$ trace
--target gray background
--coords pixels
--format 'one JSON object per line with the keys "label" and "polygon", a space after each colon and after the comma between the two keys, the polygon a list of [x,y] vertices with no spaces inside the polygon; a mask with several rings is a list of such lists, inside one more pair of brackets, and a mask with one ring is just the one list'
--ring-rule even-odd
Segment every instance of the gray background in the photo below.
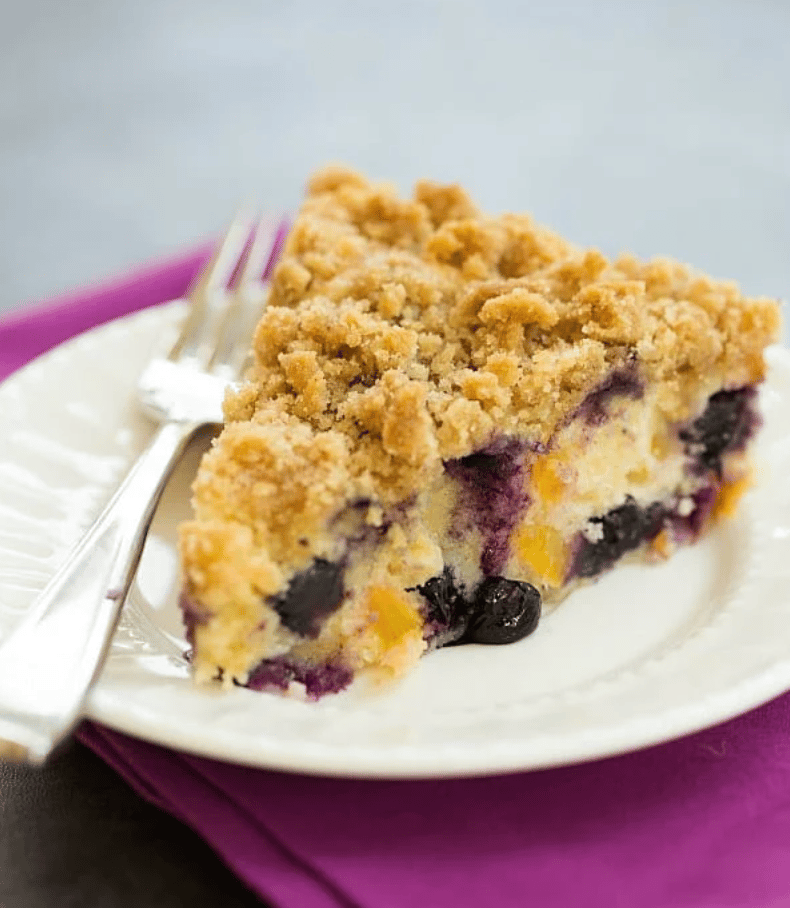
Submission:
{"label": "gray background", "polygon": [[721,276],[737,278],[747,292],[784,296],[790,284],[790,4],[783,0],[634,0],[530,2],[465,0],[304,2],[149,0],[125,3],[108,0],[29,0],[14,5],[5,0],[0,41],[0,179],[0,307],[7,308],[97,279],[149,257],[168,253],[222,229],[241,200],[253,199],[269,210],[293,209],[309,171],[329,160],[343,160],[407,190],[419,176],[461,181],[491,211],[528,210],[577,241],[615,252],[626,248],[643,255],[672,254]]}
{"label": "gray background", "polygon": [[[222,229],[241,200],[254,199],[269,211],[293,209],[309,171],[329,160],[343,160],[406,189],[419,177],[462,181],[489,210],[530,210],[578,242],[647,255],[667,253],[741,282],[746,292],[785,296],[790,286],[790,8],[789,0],[559,0],[544,2],[433,0],[275,2],[184,0],[0,0],[0,311],[105,277],[150,257],[168,254]],[[145,904],[151,908],[197,904],[252,905],[257,903],[186,828],[138,799],[94,757],[76,744],[43,772],[0,766],[0,908]]]}

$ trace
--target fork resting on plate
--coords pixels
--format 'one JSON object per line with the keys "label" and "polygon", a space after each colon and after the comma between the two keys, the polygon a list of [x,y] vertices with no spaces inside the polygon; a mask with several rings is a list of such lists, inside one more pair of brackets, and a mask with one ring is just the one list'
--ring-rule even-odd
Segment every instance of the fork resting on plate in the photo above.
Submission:
{"label": "fork resting on plate", "polygon": [[239,377],[247,359],[252,332],[260,314],[263,285],[260,276],[267,271],[275,247],[276,228],[271,222],[260,222],[252,233],[249,222],[235,221],[186,297],[189,305],[179,337],[167,355],[151,359],[138,382],[138,397],[143,410],[161,425],[97,519],[6,640],[0,641],[0,758],[43,762],[82,717],[88,692],[100,673],[117,622],[137,568],[146,535],[167,480],[194,433],[203,426],[222,422],[222,401],[227,384]]}

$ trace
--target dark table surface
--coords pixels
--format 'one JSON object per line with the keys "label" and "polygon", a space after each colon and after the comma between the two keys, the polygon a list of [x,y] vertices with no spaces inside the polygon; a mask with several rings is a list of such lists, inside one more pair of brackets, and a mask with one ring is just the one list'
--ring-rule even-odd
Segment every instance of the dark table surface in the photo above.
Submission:
{"label": "dark table surface", "polygon": [[182,908],[187,905],[250,908],[262,902],[241,884],[199,837],[181,823],[137,796],[112,770],[84,746],[74,741],[46,767],[39,769],[0,763],[0,908],[71,908],[145,905],[160,908]]}

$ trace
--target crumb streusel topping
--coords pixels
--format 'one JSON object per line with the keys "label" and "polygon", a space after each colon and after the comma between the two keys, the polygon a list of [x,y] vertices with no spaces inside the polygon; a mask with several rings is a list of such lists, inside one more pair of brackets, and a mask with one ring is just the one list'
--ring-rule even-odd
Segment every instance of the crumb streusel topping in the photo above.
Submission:
{"label": "crumb streusel topping", "polygon": [[499,436],[515,436],[540,449],[573,416],[589,393],[617,369],[638,367],[641,379],[655,389],[658,408],[671,423],[688,420],[710,392],[756,383],[764,376],[763,348],[779,333],[779,313],[774,300],[745,298],[734,284],[712,280],[668,259],[641,262],[628,255],[610,261],[598,251],[578,248],[523,215],[484,216],[459,186],[419,182],[411,199],[402,199],[388,184],[373,184],[349,169],[334,166],[317,173],[288,238],[254,342],[255,362],[244,385],[226,400],[226,428],[205,459],[194,490],[195,519],[182,528],[182,552],[188,583],[208,609],[236,610],[242,624],[248,623],[251,603],[277,591],[291,574],[317,557],[332,557],[332,521],[351,502],[367,502],[366,524],[381,525],[382,513],[407,501],[441,475],[444,462],[478,451]]}

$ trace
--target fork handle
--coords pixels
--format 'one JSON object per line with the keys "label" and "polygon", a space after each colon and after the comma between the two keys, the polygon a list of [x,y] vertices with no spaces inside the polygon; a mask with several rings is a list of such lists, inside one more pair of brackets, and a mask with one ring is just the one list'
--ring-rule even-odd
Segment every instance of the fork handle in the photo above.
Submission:
{"label": "fork handle", "polygon": [[199,424],[190,422],[171,422],[161,425],[112,498],[10,636],[0,644],[0,758],[23,758],[35,763],[42,763],[82,716],[86,696],[101,669],[125,599],[141,557],[144,540],[167,480]]}

